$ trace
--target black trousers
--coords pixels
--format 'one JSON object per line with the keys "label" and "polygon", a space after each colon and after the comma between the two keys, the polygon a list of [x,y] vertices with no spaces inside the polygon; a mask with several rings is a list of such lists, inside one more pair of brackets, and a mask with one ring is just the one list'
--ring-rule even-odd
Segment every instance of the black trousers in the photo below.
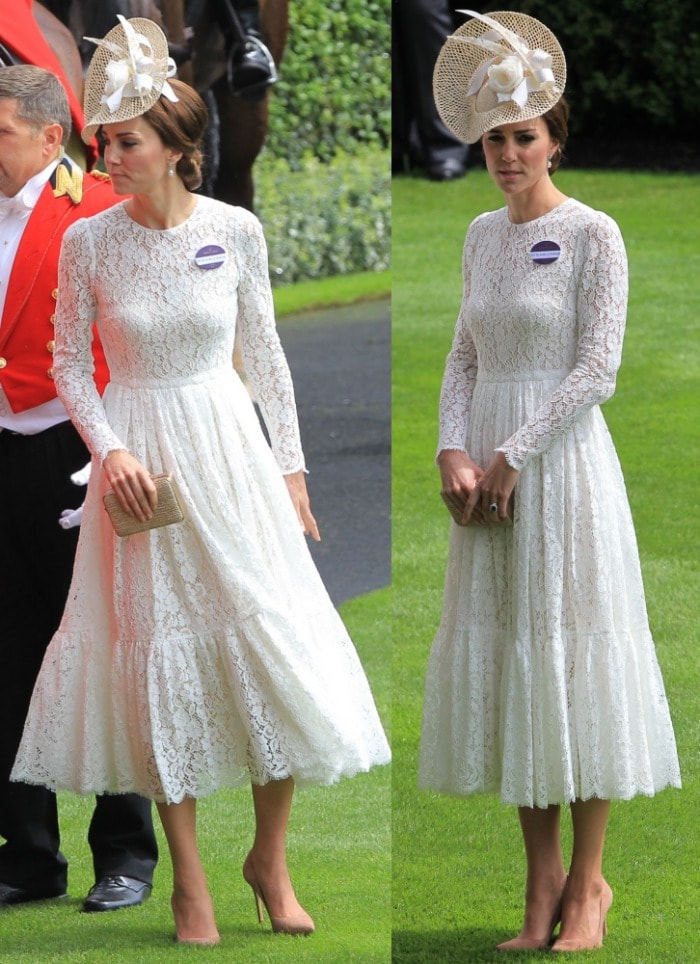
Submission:
{"label": "black trousers", "polygon": [[[79,529],[63,530],[57,523],[62,510],[79,506],[85,491],[70,481],[70,474],[83,466],[90,456],[71,422],[64,422],[37,435],[27,437],[0,430],[0,835],[5,841],[0,847],[0,882],[32,891],[65,890],[67,883],[67,863],[61,852],[56,797],[49,789],[9,781],[33,689],[45,650],[59,624],[68,593]],[[98,796],[88,835],[96,878],[119,873],[151,883],[158,852],[152,824],[150,802],[135,794]]]}
{"label": "black trousers", "polygon": [[432,81],[435,62],[447,36],[453,32],[455,26],[452,9],[459,4],[451,4],[444,0],[392,0],[392,167],[397,172],[403,169],[407,155],[411,162],[426,166],[450,159],[466,164],[469,148],[460,142],[442,122],[434,102]]}

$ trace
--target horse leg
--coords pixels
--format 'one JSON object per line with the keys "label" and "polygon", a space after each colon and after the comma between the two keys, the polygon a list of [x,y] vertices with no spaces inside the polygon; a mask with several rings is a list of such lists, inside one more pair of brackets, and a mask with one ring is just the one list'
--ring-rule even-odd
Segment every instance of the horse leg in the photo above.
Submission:
{"label": "horse leg", "polygon": [[276,64],[280,65],[286,44],[288,32],[288,16],[289,0],[260,0],[260,10],[262,25],[262,31]]}
{"label": "horse leg", "polygon": [[248,101],[232,95],[225,77],[217,81],[213,88],[218,108],[220,129],[220,150],[219,171],[214,191],[217,198],[228,203],[242,206],[253,211],[254,189],[252,173],[253,164],[263,145],[267,131],[268,107],[268,96],[261,101]]}

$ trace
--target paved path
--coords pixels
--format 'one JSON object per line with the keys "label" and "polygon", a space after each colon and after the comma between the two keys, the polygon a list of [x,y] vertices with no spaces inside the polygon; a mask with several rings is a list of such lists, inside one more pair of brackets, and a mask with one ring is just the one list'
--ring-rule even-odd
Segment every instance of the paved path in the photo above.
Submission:
{"label": "paved path", "polygon": [[390,307],[387,299],[346,308],[307,313],[282,319],[278,327],[294,380],[303,443],[309,474],[307,478],[314,513],[321,529],[322,543],[309,542],[313,557],[335,604],[390,583]]}

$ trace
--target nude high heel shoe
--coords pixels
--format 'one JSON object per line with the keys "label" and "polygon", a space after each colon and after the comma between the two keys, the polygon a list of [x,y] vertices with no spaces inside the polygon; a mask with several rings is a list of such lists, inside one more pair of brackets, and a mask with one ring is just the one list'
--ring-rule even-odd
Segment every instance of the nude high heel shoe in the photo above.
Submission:
{"label": "nude high heel shoe", "polygon": [[176,899],[174,894],[171,898],[171,907],[175,921],[176,937],[176,942],[182,944],[204,946],[214,946],[219,944],[221,940],[220,936],[217,931],[214,935],[206,937],[184,937],[180,932],[177,921],[176,904]]}
{"label": "nude high heel shoe", "polygon": [[213,938],[186,938],[180,936],[176,928],[176,942],[179,944],[205,946],[214,946],[219,945],[221,941],[220,936]]}
{"label": "nude high heel shoe", "polygon": [[552,943],[554,931],[561,919],[564,886],[566,882],[566,876],[564,880],[559,898],[553,906],[552,916],[546,934],[539,938],[530,938],[521,936],[526,927],[527,921],[527,894],[526,898],[526,909],[525,920],[521,934],[510,940],[501,943],[496,946],[496,950],[501,952],[516,951],[534,951],[548,949]]}
{"label": "nude high heel shoe", "polygon": [[496,945],[496,950],[500,952],[519,951],[532,951],[548,949],[552,941],[553,933],[561,918],[561,900],[556,909],[546,936],[542,938],[529,938],[518,936],[512,939]]}
{"label": "nude high heel shoe", "polygon": [[603,891],[600,900],[600,913],[598,929],[590,938],[581,938],[556,940],[551,949],[554,952],[568,952],[585,951],[602,948],[603,940],[607,933],[607,913],[613,902],[613,893],[607,882],[604,882]]}
{"label": "nude high heel shoe", "polygon": [[243,877],[253,891],[254,894],[259,924],[264,924],[263,906],[267,912],[274,933],[292,935],[307,935],[314,932],[315,926],[312,918],[302,908],[299,914],[292,916],[273,916],[271,913],[251,860],[249,855],[243,866]]}

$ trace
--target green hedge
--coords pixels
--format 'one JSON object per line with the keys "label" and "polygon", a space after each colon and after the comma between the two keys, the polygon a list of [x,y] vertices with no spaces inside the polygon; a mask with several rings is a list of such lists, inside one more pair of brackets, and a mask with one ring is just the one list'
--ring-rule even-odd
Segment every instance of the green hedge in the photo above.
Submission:
{"label": "green hedge", "polygon": [[290,29],[279,80],[271,92],[269,126],[265,149],[255,166],[256,210],[263,223],[269,249],[272,284],[276,286],[352,273],[387,270],[390,260],[390,164],[388,148],[390,137],[390,0],[292,0],[289,7]]}
{"label": "green hedge", "polygon": [[327,162],[340,151],[350,155],[369,144],[379,150],[388,147],[390,136],[390,0],[293,0],[289,6],[290,26],[288,44],[280,69],[280,79],[273,89],[270,100],[270,125],[266,148],[275,158],[285,158],[293,169],[300,169],[308,153]]}
{"label": "green hedge", "polygon": [[388,269],[390,260],[390,169],[388,152],[364,147],[351,156],[341,151],[327,164],[309,154],[299,159],[298,170],[292,171],[286,161],[264,153],[256,164],[256,211],[263,224],[269,252],[272,285],[283,285],[306,279],[318,279],[333,275]]}

